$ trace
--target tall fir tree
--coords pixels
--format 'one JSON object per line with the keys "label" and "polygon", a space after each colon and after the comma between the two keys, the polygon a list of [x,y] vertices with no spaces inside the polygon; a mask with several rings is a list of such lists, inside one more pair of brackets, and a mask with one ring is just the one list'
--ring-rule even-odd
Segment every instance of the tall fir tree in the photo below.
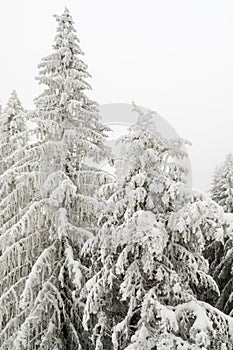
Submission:
{"label": "tall fir tree", "polygon": [[[84,191],[87,179],[97,185],[105,180],[106,175],[85,166],[84,161],[88,157],[97,162],[107,153],[105,142],[107,128],[101,124],[96,103],[90,100],[83,92],[91,87],[85,80],[89,76],[86,65],[79,57],[82,53],[69,11],[66,8],[62,16],[55,16],[58,24],[53,53],[42,59],[40,67],[39,83],[47,85],[45,91],[35,100],[36,112],[29,114],[37,124],[36,130],[38,141],[29,146],[22,166],[32,174],[30,181],[35,188],[34,199],[17,222],[2,233],[7,239],[0,258],[2,273],[5,278],[2,283],[2,290],[0,304],[2,309],[1,320],[0,345],[1,349],[50,349],[81,349],[86,340],[83,336],[76,307],[76,302],[85,271],[79,260],[79,252],[86,238],[92,236],[98,211],[98,202]],[[8,304],[5,303],[10,293],[12,297]]]}
{"label": "tall fir tree", "polygon": [[210,189],[212,199],[218,203],[220,205],[221,205],[226,213],[233,213],[233,154],[229,153],[226,157],[226,158],[223,164],[216,168],[215,172],[213,176],[212,184],[211,191]]}
{"label": "tall fir tree", "polygon": [[196,291],[207,288],[209,292],[219,294],[217,285],[208,273],[208,264],[201,254],[204,247],[203,226],[203,217],[210,215],[205,204],[193,205],[187,198],[183,181],[184,170],[176,160],[185,156],[182,140],[165,140],[157,131],[151,114],[146,115],[136,107],[139,117],[137,123],[131,127],[130,132],[122,141],[126,146],[124,159],[117,164],[117,172],[120,180],[116,187],[106,185],[102,187],[101,194],[108,198],[106,210],[100,219],[101,228],[98,236],[87,241],[83,250],[84,258],[90,258],[90,276],[81,295],[85,304],[83,322],[85,329],[90,333],[93,349],[125,349],[129,350],[160,349],[190,349],[232,349],[233,340],[227,328],[233,326],[232,319],[222,314],[205,302],[196,300]]}

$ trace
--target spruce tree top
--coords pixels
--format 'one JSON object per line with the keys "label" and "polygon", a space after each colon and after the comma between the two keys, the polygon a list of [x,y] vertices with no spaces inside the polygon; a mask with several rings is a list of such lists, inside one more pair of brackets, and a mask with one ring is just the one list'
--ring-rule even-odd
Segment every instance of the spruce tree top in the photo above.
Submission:
{"label": "spruce tree top", "polygon": [[25,117],[25,112],[15,90],[13,90],[5,107],[1,114],[0,125],[0,174],[3,174],[12,164],[18,160],[19,154],[13,152],[20,149],[26,143],[27,137]]}
{"label": "spruce tree top", "polygon": [[87,156],[98,161],[106,152],[104,131],[109,129],[101,124],[97,106],[97,103],[87,97],[84,91],[91,89],[90,85],[84,80],[90,76],[87,70],[87,65],[83,62],[79,56],[84,54],[79,46],[79,42],[73,24],[73,20],[67,8],[61,16],[56,15],[55,18],[58,23],[57,30],[53,47],[54,52],[42,59],[39,65],[39,75],[37,78],[40,84],[45,84],[47,87],[42,94],[35,99],[35,103],[37,108],[37,120],[40,132],[40,138],[48,140],[63,140],[68,147],[75,142],[76,148],[80,150],[79,154],[83,157]]}
{"label": "spruce tree top", "polygon": [[13,90],[2,113],[2,122],[1,124],[2,132],[10,132],[11,136],[12,134],[20,132],[24,130],[23,126],[24,124],[20,123],[20,120],[15,116],[19,116],[22,112],[23,114],[24,110],[22,106],[22,104],[15,90]]}

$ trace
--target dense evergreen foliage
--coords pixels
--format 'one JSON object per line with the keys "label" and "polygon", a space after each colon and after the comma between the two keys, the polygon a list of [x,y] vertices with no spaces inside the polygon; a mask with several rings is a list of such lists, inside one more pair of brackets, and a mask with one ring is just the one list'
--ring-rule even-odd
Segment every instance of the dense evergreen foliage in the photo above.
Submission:
{"label": "dense evergreen foliage", "polygon": [[[109,157],[110,151],[107,146],[108,127],[103,125],[98,110],[98,105],[87,96],[86,92],[91,88],[86,79],[90,77],[86,65],[81,58],[83,54],[70,13],[67,8],[61,16],[55,16],[58,25],[52,52],[40,61],[37,81],[46,87],[35,100],[35,110],[26,112],[14,90],[5,107],[0,109],[0,350],[172,350],[233,350],[233,223],[232,212],[233,156],[229,153],[224,164],[215,173],[211,192],[212,200],[206,195],[188,188],[185,181],[187,173],[182,161],[187,156],[186,147],[187,141],[180,138],[167,140],[159,133],[154,122],[153,111],[144,112],[133,103],[132,107],[137,116],[136,122],[118,142],[122,145],[122,152],[118,158]],[[98,169],[100,161],[109,158],[115,169],[115,176]]]}
{"label": "dense evergreen foliage", "polygon": [[212,199],[218,203],[220,205],[221,205],[226,213],[233,213],[233,154],[229,153],[226,157],[226,158],[223,164],[217,167],[213,176],[211,191],[210,190]]}

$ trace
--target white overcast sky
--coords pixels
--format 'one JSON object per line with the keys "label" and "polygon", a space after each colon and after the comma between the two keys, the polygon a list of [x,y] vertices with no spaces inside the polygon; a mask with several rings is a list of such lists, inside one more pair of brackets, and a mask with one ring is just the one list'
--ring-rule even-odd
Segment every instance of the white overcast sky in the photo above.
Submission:
{"label": "white overcast sky", "polygon": [[92,0],[1,0],[0,5],[0,98],[3,105],[14,87],[17,91],[26,108],[33,108],[32,100],[41,91],[34,79],[37,73],[37,65],[42,57],[50,53],[56,28],[56,22],[52,15],[61,13],[66,5],[71,11],[81,43],[81,47],[86,53],[84,59],[92,76],[91,83],[93,90],[90,96],[100,103],[122,102],[129,103],[133,100],[139,105],[155,110],[167,120],[181,136],[190,140],[193,144],[189,151],[193,169],[194,187],[205,191],[209,188],[211,176],[216,164],[223,161],[227,153],[233,150],[233,0]]}

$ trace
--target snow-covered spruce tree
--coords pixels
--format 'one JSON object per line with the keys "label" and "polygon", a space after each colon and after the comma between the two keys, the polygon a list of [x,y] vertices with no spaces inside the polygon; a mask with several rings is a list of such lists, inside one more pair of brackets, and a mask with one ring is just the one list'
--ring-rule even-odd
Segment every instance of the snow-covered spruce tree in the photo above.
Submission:
{"label": "snow-covered spruce tree", "polygon": [[212,199],[215,201],[220,205],[221,205],[226,213],[233,213],[233,154],[229,153],[226,157],[226,158],[224,162],[221,166],[217,167],[213,176],[212,184],[211,191],[210,189]]}
{"label": "snow-covered spruce tree", "polygon": [[[36,189],[35,182],[37,175],[31,172],[29,168],[33,166],[33,162],[29,163],[27,154],[30,147],[28,144],[29,134],[26,124],[26,114],[18,97],[15,91],[13,91],[1,116],[0,129],[0,211],[0,311],[0,341],[2,349],[9,348],[8,345],[3,345],[5,341],[14,329],[14,321],[16,324],[17,311],[16,307],[19,296],[23,289],[25,281],[25,272],[30,264],[27,253],[24,259],[25,251],[23,248],[23,242],[27,239],[18,240],[17,231],[16,227],[18,227],[18,233],[22,227],[23,229],[25,214],[33,203]],[[20,251],[22,255],[21,259],[19,256]],[[28,247],[29,255],[31,247]]]}
{"label": "snow-covered spruce tree", "polygon": [[215,306],[224,312],[233,316],[233,218],[232,214],[225,214],[224,235],[224,247],[223,254],[221,258],[221,262],[216,267],[214,270],[213,275],[219,286],[221,293],[219,298]]}
{"label": "snow-covered spruce tree", "polygon": [[225,313],[233,316],[233,250],[233,218],[232,214],[228,213],[224,215],[222,220],[223,238],[219,240],[213,239],[209,241],[204,252],[204,256],[208,259],[210,267],[210,272],[213,277],[217,283],[220,291],[220,295],[216,301],[215,299],[215,306]]}
{"label": "snow-covered spruce tree", "polygon": [[[188,280],[195,295],[200,300],[205,301],[214,305],[219,296],[219,291],[215,284],[213,284],[213,280],[204,274],[204,280],[203,277],[203,271],[211,275],[212,271],[212,265],[210,268],[207,260],[203,258],[203,254],[207,259],[206,252],[206,247],[213,243],[216,248],[223,244],[224,236],[224,213],[222,207],[212,200],[206,195],[197,191],[193,191],[189,202],[188,202],[179,210],[171,214],[168,223],[168,229],[171,233],[172,240],[175,242],[181,241],[184,247],[193,253],[194,259],[192,262],[192,268],[195,273],[187,274],[188,270],[182,273],[183,279],[184,277]],[[175,267],[181,260],[188,258],[183,255],[173,253],[170,257]],[[214,260],[217,257],[211,256]]]}
{"label": "snow-covered spruce tree", "polygon": [[15,90],[13,90],[4,110],[1,114],[0,127],[0,144],[1,148],[0,159],[0,174],[1,174],[12,165],[12,162],[9,164],[8,156],[15,150],[20,146],[21,139],[24,134],[23,132],[26,131],[26,127],[25,122],[22,117],[24,111],[20,100],[19,99]]}
{"label": "snow-covered spruce tree", "polygon": [[[46,85],[44,92],[35,100],[36,108],[33,119],[38,125],[37,131],[39,141],[30,146],[26,154],[24,168],[39,176],[30,177],[37,190],[33,201],[14,225],[0,232],[5,241],[0,258],[1,285],[0,306],[1,310],[0,345],[1,349],[33,350],[39,349],[48,350],[88,348],[88,340],[80,327],[79,316],[76,306],[76,298],[82,283],[84,269],[79,260],[79,252],[86,238],[90,236],[98,210],[98,202],[85,194],[85,178],[92,178],[92,182],[105,180],[105,176],[83,166],[86,156],[96,161],[105,156],[105,128],[101,123],[96,104],[83,93],[91,87],[84,80],[88,77],[87,68],[79,56],[82,54],[69,11],[65,9],[64,13],[56,18],[58,24],[53,53],[41,60],[39,82]],[[70,173],[74,168],[76,175]]]}
{"label": "snow-covered spruce tree", "polygon": [[233,209],[233,156],[230,152],[227,156],[224,163],[220,166],[216,168],[213,178],[211,193],[212,199],[220,205],[226,213],[224,217],[223,224],[224,233],[222,241],[211,240],[207,246],[204,254],[209,261],[211,274],[218,284],[220,291],[220,296],[216,302],[216,307],[228,314],[233,315],[233,296],[232,292],[233,284],[233,277],[232,273],[233,265],[233,221],[232,217]]}
{"label": "snow-covered spruce tree", "polygon": [[[19,216],[19,211],[22,211],[25,206],[27,206],[33,195],[33,188],[27,187],[25,183],[30,181],[26,178],[25,170],[22,166],[22,160],[23,160],[28,147],[28,140],[29,136],[26,124],[26,113],[23,109],[22,105],[15,91],[13,91],[8,101],[1,117],[0,128],[0,221],[1,233],[5,231],[7,227],[12,226],[17,220],[17,216]],[[30,193],[26,193],[28,189]]]}
{"label": "snow-covered spruce tree", "polygon": [[[92,273],[83,290],[81,296],[85,301],[83,323],[92,338],[93,349],[122,349],[132,350],[157,349],[161,350],[190,349],[232,349],[233,344],[229,327],[233,326],[233,320],[209,305],[196,299],[195,292],[199,284],[217,292],[217,286],[213,280],[206,272],[206,263],[201,254],[203,240],[199,227],[202,219],[199,219],[198,207],[192,212],[184,201],[183,169],[176,162],[184,153],[182,140],[169,141],[161,137],[157,131],[151,114],[145,115],[137,108],[139,115],[137,123],[131,127],[130,132],[122,141],[126,146],[124,159],[117,164],[117,173],[121,175],[117,186],[106,185],[101,188],[101,194],[107,198],[107,207],[100,220],[101,228],[98,236],[87,241],[83,249],[83,254],[92,260]],[[182,215],[187,224],[187,228],[178,219]],[[186,204],[186,209],[182,208]]]}

